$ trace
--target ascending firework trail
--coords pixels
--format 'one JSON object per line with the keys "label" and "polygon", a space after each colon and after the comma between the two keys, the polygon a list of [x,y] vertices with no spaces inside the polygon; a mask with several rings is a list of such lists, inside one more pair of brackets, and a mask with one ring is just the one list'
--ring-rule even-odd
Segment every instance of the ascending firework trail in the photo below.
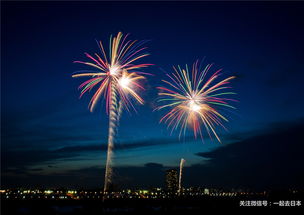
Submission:
{"label": "ascending firework trail", "polygon": [[90,79],[82,83],[79,87],[81,91],[80,97],[91,90],[96,87],[96,90],[90,101],[89,106],[90,111],[92,111],[100,97],[103,95],[106,100],[106,111],[109,116],[108,146],[105,178],[104,191],[108,191],[112,180],[112,160],[115,136],[122,109],[122,106],[129,111],[132,107],[134,110],[133,101],[135,100],[141,104],[145,103],[138,93],[139,90],[145,90],[140,82],[146,78],[142,75],[147,75],[149,74],[137,71],[139,69],[149,66],[153,64],[134,64],[136,61],[149,55],[148,53],[143,53],[148,47],[142,47],[147,41],[127,40],[128,35],[124,36],[120,31],[115,38],[110,37],[109,50],[109,56],[107,57],[106,53],[101,41],[98,44],[102,55],[100,57],[98,54],[92,55],[85,53],[85,54],[90,60],[90,62],[75,61],[75,63],[81,63],[93,67],[96,71],[89,71],[82,73],[75,74],[71,77],[90,77]]}
{"label": "ascending firework trail", "polygon": [[179,178],[179,184],[178,193],[180,194],[182,190],[182,175],[184,163],[186,162],[186,160],[182,158],[180,162]]}

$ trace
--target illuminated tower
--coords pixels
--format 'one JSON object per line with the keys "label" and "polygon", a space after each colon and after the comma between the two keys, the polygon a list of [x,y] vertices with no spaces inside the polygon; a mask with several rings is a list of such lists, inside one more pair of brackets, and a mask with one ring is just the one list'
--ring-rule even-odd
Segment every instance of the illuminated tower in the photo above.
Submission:
{"label": "illuminated tower", "polygon": [[166,177],[165,182],[166,186],[166,190],[170,192],[177,192],[178,188],[178,171],[175,169],[170,169],[166,171]]}

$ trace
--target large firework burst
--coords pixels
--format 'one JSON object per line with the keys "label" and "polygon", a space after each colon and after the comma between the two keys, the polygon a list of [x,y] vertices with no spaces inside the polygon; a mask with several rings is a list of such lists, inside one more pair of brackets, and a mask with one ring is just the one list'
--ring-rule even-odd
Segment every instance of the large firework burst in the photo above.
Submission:
{"label": "large firework burst", "polygon": [[136,71],[136,69],[140,69],[153,64],[134,64],[134,62],[150,54],[142,52],[148,47],[142,47],[146,41],[137,41],[127,40],[128,34],[123,39],[123,35],[120,31],[115,38],[110,37],[109,53],[109,57],[107,57],[105,50],[101,41],[98,44],[102,54],[100,57],[96,52],[93,56],[87,53],[84,54],[91,60],[90,62],[74,61],[76,63],[84,64],[92,67],[98,71],[91,71],[83,73],[74,74],[72,77],[90,77],[90,79],[82,83],[79,87],[81,90],[80,98],[86,93],[90,91],[97,86],[96,92],[93,95],[89,104],[90,111],[94,111],[93,110],[102,94],[103,94],[106,99],[106,109],[108,114],[110,108],[113,96],[115,96],[111,90],[112,86],[118,91],[119,97],[123,99],[124,103],[128,108],[131,104],[128,96],[129,94],[140,103],[144,103],[142,99],[136,92],[135,89],[143,89],[143,88],[138,81],[144,79],[143,75],[148,73]]}
{"label": "large firework burst", "polygon": [[144,89],[141,84],[140,81],[146,78],[142,75],[148,74],[137,70],[153,64],[135,64],[138,60],[149,55],[150,54],[144,52],[147,47],[143,47],[143,44],[147,41],[127,40],[128,35],[124,36],[120,31],[115,38],[110,37],[109,50],[109,57],[106,53],[101,40],[98,44],[101,52],[101,56],[96,53],[93,56],[87,53],[84,54],[89,58],[90,62],[76,61],[74,62],[87,65],[95,69],[95,71],[88,71],[76,74],[71,77],[90,77],[90,79],[82,83],[79,87],[81,90],[80,98],[86,93],[96,88],[96,90],[90,101],[89,106],[90,111],[94,111],[93,110],[101,96],[103,95],[106,100],[106,111],[109,115],[109,123],[108,146],[105,179],[104,191],[108,191],[110,185],[112,181],[112,160],[116,128],[120,117],[122,105],[129,110],[129,107],[133,107],[132,100],[134,99],[141,104],[144,102],[137,92],[139,90]]}

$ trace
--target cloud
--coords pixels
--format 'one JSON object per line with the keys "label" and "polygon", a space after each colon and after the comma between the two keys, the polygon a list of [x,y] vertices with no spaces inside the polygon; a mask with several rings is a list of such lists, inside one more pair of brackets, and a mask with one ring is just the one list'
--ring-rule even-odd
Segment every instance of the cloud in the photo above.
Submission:
{"label": "cloud", "polygon": [[[138,148],[147,147],[151,147],[161,145],[165,145],[177,143],[177,139],[175,138],[162,138],[158,139],[151,139],[136,141],[121,143],[116,143],[115,146],[115,150],[125,150]],[[94,151],[105,151],[107,150],[107,146],[108,145],[105,144],[101,145],[85,145],[71,146],[63,147],[53,151],[54,152],[64,153],[68,153]]]}
{"label": "cloud", "polygon": [[[77,145],[67,146],[59,148],[53,149],[45,146],[44,147],[37,148],[32,145],[25,149],[21,148],[17,145],[16,147],[12,146],[4,145],[1,152],[2,168],[3,172],[4,172],[10,169],[22,168],[29,167],[35,165],[50,165],[50,162],[55,162],[59,160],[80,160],[79,156],[84,155],[89,155],[89,153],[100,153],[104,152],[104,156],[107,149],[106,143],[102,144],[97,144],[96,141],[90,141],[94,143],[87,145]],[[172,144],[178,143],[176,138],[170,138],[150,139],[132,142],[118,143],[115,144],[115,151],[119,151],[149,147]],[[63,136],[61,142],[58,136],[58,141],[62,143],[69,138]],[[187,140],[190,141],[194,139],[190,138]]]}
{"label": "cloud", "polygon": [[67,155],[58,153],[54,153],[50,151],[46,150],[37,150],[23,151],[15,150],[17,151],[8,150],[10,151],[2,150],[1,153],[1,162],[2,172],[6,173],[5,172],[11,169],[20,169],[33,165],[41,164],[45,162],[52,161],[63,158],[71,157],[75,156],[75,154],[71,154]]}
{"label": "cloud", "polygon": [[146,162],[145,167],[152,168],[156,168],[160,169],[164,167],[162,164],[156,163],[147,163]]}
{"label": "cloud", "polygon": [[[304,170],[303,166],[304,160],[302,154],[304,147],[301,134],[304,129],[303,119],[295,122],[282,122],[274,123],[265,128],[263,133],[261,130],[243,133],[228,135],[224,138],[230,143],[208,152],[195,153],[196,155],[205,158],[209,160],[203,164],[197,164],[184,167],[184,185],[189,186],[223,187],[234,188],[241,187],[262,189],[266,188],[291,188],[303,187],[302,182],[304,178],[303,174]],[[35,185],[87,187],[102,187],[103,181],[104,168],[100,166],[94,166],[73,170],[63,170],[56,164],[56,160],[61,159],[75,160],[81,154],[87,154],[91,152],[105,152],[107,148],[105,144],[93,143],[89,145],[68,146],[52,149],[35,149],[31,148],[24,153],[25,150],[4,147],[1,153],[3,186],[24,185],[30,184]],[[116,183],[122,187],[136,187],[163,186],[164,178],[164,170],[166,167],[158,163],[147,163],[143,166],[119,166],[114,168],[114,175]],[[119,151],[157,146],[167,144],[174,144],[178,141],[174,138],[161,138],[159,139],[150,139],[133,142],[117,143],[115,150]],[[45,168],[51,168],[55,166],[56,173],[49,174],[40,172],[42,168],[33,166],[45,163]],[[187,138],[186,141],[195,141],[191,138]]]}
{"label": "cloud", "polygon": [[44,169],[40,168],[33,168],[31,169],[30,170],[30,171],[34,171],[34,172],[38,171],[42,171]]}
{"label": "cloud", "polygon": [[[195,155],[210,159],[207,165],[195,165],[185,170],[186,177],[193,183],[204,183],[209,185],[226,186],[239,186],[255,188],[288,188],[299,187],[303,188],[304,174],[304,169],[303,165],[304,161],[303,154],[304,146],[302,143],[302,133],[304,129],[304,124],[302,121],[303,120],[291,123],[281,123],[275,124],[266,133],[250,137],[244,140],[218,148],[212,151],[198,153]],[[192,177],[195,172],[200,180],[194,182]]]}
{"label": "cloud", "polygon": [[[285,189],[294,188],[303,189],[304,174],[304,169],[303,165],[304,161],[303,155],[302,133],[304,129],[304,125],[303,120],[295,122],[284,122],[272,124],[262,133],[253,131],[256,135],[246,136],[246,139],[227,144],[212,151],[198,153],[195,155],[209,159],[207,163],[188,166],[184,167],[183,176],[183,184],[186,186],[196,186],[230,188],[275,189]],[[4,187],[14,186],[18,185],[58,187],[91,188],[102,188],[104,177],[104,168],[101,166],[90,166],[90,167],[60,172],[60,169],[56,168],[57,172],[50,174],[41,174],[37,171],[30,171],[25,168],[10,171],[15,175],[8,174],[4,177],[3,184]],[[159,163],[147,163],[143,166],[119,166],[114,168],[114,181],[117,187],[124,188],[131,187],[135,188],[142,187],[160,187],[164,186],[164,179],[166,167]],[[152,141],[150,143],[142,141],[134,144],[137,148],[145,144],[152,146],[161,141]],[[82,149],[76,148],[72,154]]]}
{"label": "cloud", "polygon": [[[90,167],[49,174],[39,174],[34,171],[31,172],[27,171],[7,175],[2,182],[3,187],[9,187],[50,188],[58,188],[62,187],[67,188],[103,188],[105,168],[98,166],[90,166]],[[164,185],[164,171],[160,168],[164,165],[153,163],[154,164],[148,163],[143,166],[137,166],[115,167],[113,173],[113,179],[116,188],[138,188],[161,187]]]}

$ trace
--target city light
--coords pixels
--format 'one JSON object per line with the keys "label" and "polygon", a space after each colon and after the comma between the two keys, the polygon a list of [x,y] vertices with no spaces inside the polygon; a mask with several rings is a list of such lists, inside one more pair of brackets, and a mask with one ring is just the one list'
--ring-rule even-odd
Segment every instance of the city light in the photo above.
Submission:
{"label": "city light", "polygon": [[45,190],[44,193],[46,194],[50,194],[54,192],[51,190]]}
{"label": "city light", "polygon": [[229,197],[238,196],[246,196],[255,195],[266,196],[267,192],[266,191],[258,193],[252,193],[241,191],[225,191],[216,189],[195,187],[186,188],[180,193],[175,189],[175,185],[173,184],[173,190],[168,190],[168,188],[157,188],[134,190],[130,189],[113,192],[103,192],[102,190],[61,190],[53,189],[39,190],[37,189],[33,190],[29,190],[9,189],[0,191],[0,195],[8,199],[60,199],[58,200],[71,199],[77,200],[84,199],[102,199],[104,193],[106,194],[108,198],[123,199],[133,198],[142,199],[147,199],[151,198],[155,199],[174,198],[179,197],[181,198],[193,196],[231,196]]}

